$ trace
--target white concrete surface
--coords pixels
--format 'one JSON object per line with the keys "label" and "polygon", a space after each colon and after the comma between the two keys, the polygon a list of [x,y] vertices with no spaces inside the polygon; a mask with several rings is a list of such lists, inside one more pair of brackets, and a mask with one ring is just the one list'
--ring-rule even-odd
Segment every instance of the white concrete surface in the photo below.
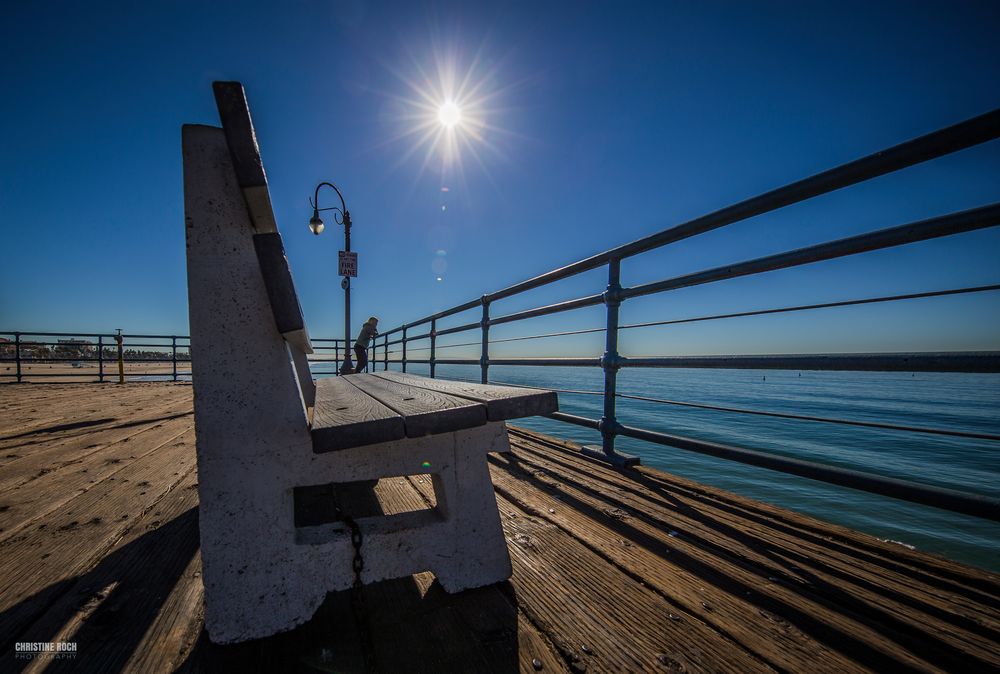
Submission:
{"label": "white concrete surface", "polygon": [[230,643],[271,635],[308,621],[328,592],[351,587],[353,550],[345,526],[332,524],[295,529],[293,517],[293,487],[432,472],[437,502],[436,513],[362,519],[365,584],[431,570],[449,593],[508,579],[512,570],[486,462],[486,452],[510,451],[503,422],[467,430],[314,455],[304,405],[287,345],[276,331],[252,242],[252,226],[234,173],[222,129],[186,125],[183,134],[184,181],[195,420],[199,477],[201,547],[206,607],[206,627],[213,642]]}

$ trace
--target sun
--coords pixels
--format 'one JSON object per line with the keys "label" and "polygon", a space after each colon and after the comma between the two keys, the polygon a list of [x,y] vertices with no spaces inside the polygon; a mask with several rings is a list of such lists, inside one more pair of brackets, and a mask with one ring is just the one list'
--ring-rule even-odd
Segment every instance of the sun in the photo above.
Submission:
{"label": "sun", "polygon": [[442,126],[448,129],[454,128],[461,120],[461,110],[455,102],[449,100],[442,104],[438,111],[438,120]]}
{"label": "sun", "polygon": [[503,143],[518,135],[498,125],[497,121],[510,109],[506,98],[522,81],[501,85],[503,56],[487,57],[488,47],[484,45],[475,53],[463,57],[458,47],[432,44],[427,55],[420,58],[413,55],[409,64],[386,64],[387,68],[404,87],[382,92],[387,99],[386,108],[391,111],[385,118],[395,131],[380,142],[380,146],[407,145],[398,152],[393,168],[399,168],[415,154],[424,154],[418,176],[433,163],[440,162],[441,171],[464,173],[463,165],[470,159],[489,175],[487,153],[505,161]]}

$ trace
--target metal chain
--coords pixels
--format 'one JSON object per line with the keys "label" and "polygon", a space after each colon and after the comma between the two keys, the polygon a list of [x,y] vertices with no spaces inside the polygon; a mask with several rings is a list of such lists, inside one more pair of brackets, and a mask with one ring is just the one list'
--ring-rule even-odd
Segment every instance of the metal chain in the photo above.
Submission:
{"label": "metal chain", "polygon": [[362,573],[364,568],[364,560],[362,556],[362,532],[357,522],[343,511],[335,492],[333,498],[334,507],[337,518],[345,523],[350,530],[351,541],[354,551],[352,566],[354,577],[351,593],[351,603],[356,625],[360,635],[366,672],[376,672],[375,665],[374,650],[370,632],[367,625],[367,613],[363,589]]}

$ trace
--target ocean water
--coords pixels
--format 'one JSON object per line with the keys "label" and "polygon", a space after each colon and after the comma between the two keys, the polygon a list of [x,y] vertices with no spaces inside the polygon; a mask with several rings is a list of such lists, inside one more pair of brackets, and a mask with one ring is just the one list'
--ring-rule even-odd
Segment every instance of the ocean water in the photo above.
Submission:
{"label": "ocean water", "polygon": [[[619,372],[619,392],[678,401],[846,419],[1000,434],[1000,374],[888,373],[674,369],[639,369]],[[986,495],[1000,498],[1000,442],[756,416],[618,399],[618,419],[625,424]],[[619,450],[640,456],[644,465],[649,466],[952,559],[1000,572],[1000,524],[984,520],[686,451],[618,437]],[[600,370],[587,368],[493,366],[490,370],[490,381],[563,389],[601,391],[603,382]],[[585,444],[601,442],[597,431],[543,418],[518,419],[515,424]],[[561,411],[599,419],[603,403],[602,396],[559,393]],[[437,376],[478,381],[478,366],[439,366]],[[427,375],[427,367],[409,366],[408,371]]]}

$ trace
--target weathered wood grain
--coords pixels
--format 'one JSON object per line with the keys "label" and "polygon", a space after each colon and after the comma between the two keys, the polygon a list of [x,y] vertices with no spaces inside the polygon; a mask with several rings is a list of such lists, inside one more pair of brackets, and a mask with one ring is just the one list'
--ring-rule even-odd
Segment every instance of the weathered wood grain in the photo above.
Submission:
{"label": "weathered wood grain", "polygon": [[[799,670],[818,657],[843,671],[852,669],[851,661],[870,668],[997,667],[997,604],[971,602],[963,593],[949,594],[949,582],[926,588],[897,575],[895,583],[881,575],[877,559],[839,563],[837,545],[802,538],[774,539],[768,522],[742,516],[729,523],[725,505],[714,498],[697,499],[697,495],[729,496],[689,482],[686,489],[672,476],[670,491],[652,489],[576,455],[555,454],[530,441],[516,444],[517,458],[493,476],[501,492],[515,475],[527,476],[538,489],[527,493],[543,518],[555,521],[570,519],[565,525],[580,533],[610,559],[641,573],[646,581],[673,595],[688,589],[687,604],[706,621],[723,620],[719,626],[760,650],[763,657]],[[657,552],[665,578],[656,573],[656,560],[641,561],[646,552]],[[777,626],[785,633],[782,638],[768,637],[766,631]],[[683,573],[695,574],[689,582],[676,582]],[[785,519],[810,519],[783,511]],[[588,511],[605,517],[580,519]],[[492,456],[493,465],[505,461]],[[701,592],[689,592],[697,584]],[[699,605],[703,599],[712,609]]]}
{"label": "weathered wood grain", "polygon": [[154,505],[195,467],[192,444],[179,440],[151,454],[148,460],[133,463],[49,514],[44,521],[0,543],[0,577],[4,590],[0,598],[0,636],[9,637],[19,628],[39,617],[56,597],[64,593],[73,578],[92,569],[124,533],[134,526],[145,526],[152,522],[161,523]]}
{"label": "weathered wood grain", "polygon": [[510,419],[547,414],[558,410],[558,398],[555,392],[509,386],[485,385],[442,379],[436,379],[405,373],[385,371],[374,373],[374,376],[396,382],[464,398],[484,404],[486,408],[488,421],[502,421]]}
{"label": "weathered wood grain", "polygon": [[182,417],[141,427],[137,433],[120,441],[101,446],[75,461],[55,464],[50,471],[32,480],[4,490],[0,496],[0,541],[8,539],[25,527],[46,517],[49,513],[137,461],[142,461],[150,454],[173,442],[191,430],[193,421],[189,414]]}
{"label": "weathered wood grain", "polygon": [[313,416],[312,434],[314,451],[319,453],[405,438],[406,434],[403,417],[359,388],[350,384],[345,377],[330,377],[317,380],[316,398]]}
{"label": "weathered wood grain", "polygon": [[[515,572],[511,582],[455,595],[444,594],[429,572],[365,587],[366,625],[374,637],[378,671],[536,672],[536,659],[544,672],[693,671],[996,671],[1000,666],[1000,577],[648,468],[619,472],[582,456],[574,444],[514,427],[511,432],[512,453],[490,457],[490,467]],[[191,415],[159,420],[164,409],[190,410],[190,387],[182,387],[176,402],[158,404],[146,385],[73,385],[75,394],[40,398],[21,408],[27,427],[56,415],[72,424],[77,408],[86,420],[104,419],[102,399],[118,420],[133,419],[128,440],[87,448],[68,430],[47,434],[30,448],[57,467],[18,488],[7,512],[23,523],[0,546],[0,658],[9,655],[13,640],[77,640],[81,649],[75,661],[16,663],[16,669],[107,671],[357,671],[364,665],[348,592],[331,594],[312,620],[291,632],[235,646],[212,646],[203,632],[197,530],[193,432],[170,436],[193,421]],[[407,512],[434,504],[428,476],[381,479],[370,495],[382,513]],[[119,394],[134,386],[137,392],[133,414]],[[108,434],[113,429],[97,424],[87,433]],[[96,482],[81,488],[85,467]],[[0,401],[18,398],[0,390]],[[24,516],[37,505],[38,517]]]}
{"label": "weathered wood grain", "polygon": [[358,374],[342,378],[403,417],[407,437],[419,437],[483,425],[487,419],[485,407],[480,403],[426,389],[386,380],[370,375]]}

